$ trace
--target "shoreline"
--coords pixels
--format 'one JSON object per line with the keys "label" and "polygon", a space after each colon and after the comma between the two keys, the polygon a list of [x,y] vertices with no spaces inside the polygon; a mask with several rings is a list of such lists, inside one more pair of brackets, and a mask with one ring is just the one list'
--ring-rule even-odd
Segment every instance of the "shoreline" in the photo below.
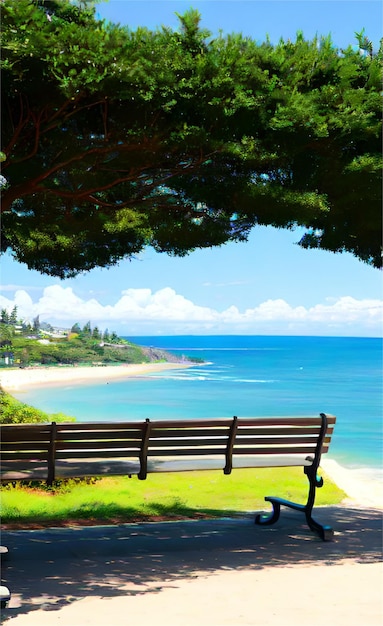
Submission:
{"label": "shoreline", "polygon": [[[7,393],[22,392],[31,388],[64,386],[69,384],[79,386],[87,383],[106,384],[114,380],[122,380],[126,378],[144,377],[153,373],[177,369],[186,369],[196,365],[192,363],[178,363],[163,362],[157,363],[128,364],[99,366],[72,366],[40,367],[20,369],[8,369],[0,370],[0,385]],[[383,509],[383,493],[382,472],[373,472],[372,468],[363,468],[353,469],[344,467],[335,460],[324,455],[321,461],[321,467],[333,482],[347,494],[346,503],[352,503],[364,507]]]}
{"label": "shoreline", "polygon": [[383,509],[383,486],[382,479],[376,473],[373,479],[371,475],[374,470],[367,468],[361,468],[355,469],[347,468],[339,464],[335,459],[322,457],[319,469],[323,470],[335,484],[347,494],[347,498],[341,503],[346,504],[353,504],[366,508]]}
{"label": "shoreline", "polygon": [[0,370],[0,384],[6,392],[20,391],[34,387],[61,386],[69,383],[79,385],[89,382],[108,384],[109,381],[127,378],[144,376],[152,373],[175,369],[184,369],[194,367],[194,363],[179,363],[162,362],[158,363],[151,363],[93,366],[64,366],[27,368],[23,369],[8,369]]}

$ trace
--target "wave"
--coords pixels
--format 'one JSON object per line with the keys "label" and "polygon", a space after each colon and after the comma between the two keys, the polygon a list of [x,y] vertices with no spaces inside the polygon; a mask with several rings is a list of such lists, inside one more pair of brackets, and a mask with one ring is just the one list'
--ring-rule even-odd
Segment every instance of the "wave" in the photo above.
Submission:
{"label": "wave", "polygon": [[157,374],[149,378],[154,378],[164,380],[191,381],[200,381],[230,383],[259,384],[273,384],[279,381],[275,379],[256,379],[238,378],[234,376],[213,376],[208,373],[205,375],[193,375],[179,374],[181,375]]}
{"label": "wave", "polygon": [[204,347],[172,347],[161,347],[161,349],[171,352],[181,351],[182,352],[186,352],[203,351],[208,352],[219,351],[230,352],[245,351],[250,352],[263,351],[267,352],[272,351],[282,351],[284,348],[274,348],[270,347],[264,348],[248,347],[212,347],[208,346]]}
{"label": "wave", "polygon": [[213,380],[208,376],[188,376],[184,374],[180,374],[179,376],[172,374],[174,375],[164,374],[157,374],[154,376],[150,376],[151,379],[155,378],[156,379],[160,378],[162,380],[208,380],[206,379]]}
{"label": "wave", "polygon": [[272,379],[271,379],[232,379],[236,382],[243,383],[275,383],[279,381]]}

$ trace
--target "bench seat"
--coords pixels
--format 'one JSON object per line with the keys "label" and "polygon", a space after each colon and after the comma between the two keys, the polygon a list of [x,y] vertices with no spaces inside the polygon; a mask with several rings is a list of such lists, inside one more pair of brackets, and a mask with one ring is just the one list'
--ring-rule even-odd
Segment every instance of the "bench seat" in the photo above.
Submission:
{"label": "bench seat", "polygon": [[[120,458],[112,459],[82,460],[69,458],[56,462],[55,479],[60,479],[74,477],[84,477],[112,475],[138,475],[140,471],[140,460],[131,461]],[[218,457],[190,456],[185,458],[169,457],[153,457],[148,460],[148,473],[212,470],[222,470],[224,466],[224,459]],[[303,456],[293,455],[272,455],[260,455],[255,457],[250,456],[238,457],[233,460],[233,469],[246,468],[310,466],[313,461]],[[26,481],[37,480],[45,480],[47,475],[47,467],[31,460],[25,468],[25,462],[3,463],[2,481],[22,480]]]}

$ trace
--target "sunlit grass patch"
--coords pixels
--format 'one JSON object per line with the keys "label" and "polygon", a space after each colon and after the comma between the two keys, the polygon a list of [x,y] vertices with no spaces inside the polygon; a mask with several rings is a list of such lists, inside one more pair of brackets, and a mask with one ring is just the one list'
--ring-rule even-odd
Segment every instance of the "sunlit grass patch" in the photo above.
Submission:
{"label": "sunlit grass patch", "polygon": [[[264,496],[274,495],[304,503],[307,498],[308,482],[301,468],[262,468],[258,469],[238,469],[228,476],[219,471],[201,471],[163,474],[149,474],[147,480],[141,482],[135,477],[109,477],[97,479],[58,481],[52,488],[48,488],[42,483],[31,483],[27,485],[13,483],[3,487],[2,496],[2,524],[38,522],[55,524],[78,520],[88,520],[104,522],[127,521],[161,516],[166,518],[198,516],[202,515],[219,516],[260,510],[265,507]],[[327,505],[340,503],[346,495],[325,475],[325,484],[317,493],[316,505]]]}

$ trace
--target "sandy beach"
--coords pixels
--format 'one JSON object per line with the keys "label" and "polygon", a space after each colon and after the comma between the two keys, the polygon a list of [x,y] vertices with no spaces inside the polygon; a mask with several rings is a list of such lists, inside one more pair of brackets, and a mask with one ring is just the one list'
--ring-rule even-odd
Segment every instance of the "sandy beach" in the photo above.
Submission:
{"label": "sandy beach", "polygon": [[346,492],[347,496],[345,503],[351,504],[363,507],[372,507],[378,509],[383,509],[383,493],[382,470],[377,471],[374,476],[372,470],[367,470],[361,468],[353,469],[343,467],[333,459],[326,456],[321,458],[321,467],[342,490]]}
{"label": "sandy beach", "polygon": [[74,366],[40,367],[20,369],[8,369],[0,370],[0,384],[5,391],[11,392],[16,390],[20,391],[26,388],[39,386],[73,384],[84,384],[85,382],[96,381],[105,384],[112,380],[122,379],[130,377],[141,377],[151,373],[165,370],[187,368],[194,364],[188,363],[176,363],[160,362],[158,363],[128,364],[112,366]]}

